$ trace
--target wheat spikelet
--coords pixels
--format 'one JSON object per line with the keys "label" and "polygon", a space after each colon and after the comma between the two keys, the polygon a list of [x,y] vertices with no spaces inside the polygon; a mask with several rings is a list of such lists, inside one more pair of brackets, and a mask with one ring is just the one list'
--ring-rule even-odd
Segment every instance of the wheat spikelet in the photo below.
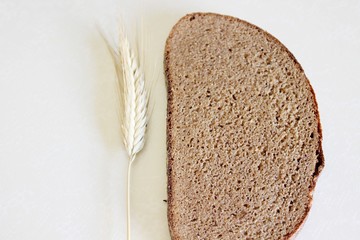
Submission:
{"label": "wheat spikelet", "polygon": [[143,147],[147,120],[147,96],[145,86],[144,75],[138,64],[138,60],[135,56],[135,52],[131,48],[128,40],[124,34],[120,34],[120,55],[122,70],[122,76],[119,80],[120,91],[123,104],[123,114],[121,114],[122,132],[124,144],[131,161],[133,161],[139,151],[140,152]]}

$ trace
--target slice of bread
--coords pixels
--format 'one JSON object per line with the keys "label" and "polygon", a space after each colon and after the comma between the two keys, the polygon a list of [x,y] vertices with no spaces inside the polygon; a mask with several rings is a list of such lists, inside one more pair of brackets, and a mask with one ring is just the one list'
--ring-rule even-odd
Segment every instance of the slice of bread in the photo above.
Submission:
{"label": "slice of bread", "polygon": [[177,240],[214,239],[289,239],[297,231],[309,212],[312,200],[312,193],[318,176],[324,165],[321,143],[322,139],[318,110],[314,92],[300,65],[286,47],[270,34],[251,24],[235,18],[211,13],[194,13],[185,16],[174,26],[166,42],[165,65],[168,93],[167,122],[168,178],[168,220],[172,239]]}

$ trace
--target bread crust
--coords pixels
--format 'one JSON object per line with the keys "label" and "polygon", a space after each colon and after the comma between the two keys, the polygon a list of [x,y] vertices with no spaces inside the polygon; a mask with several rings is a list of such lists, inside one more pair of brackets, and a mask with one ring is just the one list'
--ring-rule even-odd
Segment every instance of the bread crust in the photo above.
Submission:
{"label": "bread crust", "polygon": [[[199,16],[211,16],[225,18],[231,21],[235,21],[240,22],[265,33],[266,37],[276,42],[280,46],[282,50],[286,52],[294,62],[296,67],[305,75],[304,71],[300,64],[289,50],[276,38],[269,33],[262,29],[246,21],[230,16],[220,14],[205,12],[206,13],[198,12],[185,15],[177,22],[172,29],[166,41],[164,59],[164,65],[167,88],[167,137],[166,141],[167,145],[167,175],[168,179],[167,190],[168,197],[167,201],[168,205],[167,212],[168,222],[171,239],[176,240],[180,240],[180,237],[175,235],[173,231],[174,226],[173,215],[174,214],[171,210],[173,205],[172,186],[173,185],[172,172],[173,159],[171,155],[172,149],[172,139],[170,131],[172,127],[171,125],[172,111],[171,107],[173,102],[173,94],[171,90],[172,78],[171,73],[169,70],[169,54],[170,48],[169,43],[172,38],[177,27],[183,20]],[[309,189],[309,195],[310,201],[302,218],[296,225],[293,231],[285,235],[284,239],[290,239],[298,232],[305,221],[311,208],[313,196],[313,192],[316,185],[316,182],[321,172],[325,165],[324,157],[322,147],[322,130],[321,126],[317,100],[316,99],[315,93],[307,77],[305,76],[308,85],[313,96],[315,107],[315,113],[317,121],[317,127],[319,136],[318,149],[318,156],[312,183]]]}

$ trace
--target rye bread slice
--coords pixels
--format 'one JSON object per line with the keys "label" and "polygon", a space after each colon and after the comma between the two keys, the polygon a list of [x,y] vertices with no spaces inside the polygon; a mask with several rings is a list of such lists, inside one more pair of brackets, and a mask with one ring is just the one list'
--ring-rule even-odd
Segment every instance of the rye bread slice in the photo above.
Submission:
{"label": "rye bread slice", "polygon": [[322,138],[317,104],[313,90],[300,65],[286,47],[267,32],[247,22],[232,17],[210,13],[194,13],[185,16],[174,26],[166,42],[165,61],[168,95],[167,121],[168,181],[168,219],[171,237],[175,240],[216,239],[289,239],[300,227],[308,213],[312,202],[312,193],[318,176],[324,165],[324,161],[321,144]]}

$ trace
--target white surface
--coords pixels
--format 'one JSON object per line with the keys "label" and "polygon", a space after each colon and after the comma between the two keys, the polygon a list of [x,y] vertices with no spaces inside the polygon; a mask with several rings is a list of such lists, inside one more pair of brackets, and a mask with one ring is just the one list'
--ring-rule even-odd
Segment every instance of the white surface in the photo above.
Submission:
{"label": "white surface", "polygon": [[[136,19],[143,19],[147,35],[148,49],[146,60],[149,65],[158,62],[158,72],[162,73],[162,58],[165,39],[173,24],[185,13],[196,11],[210,11],[232,15],[249,21],[270,32],[286,45],[301,63],[317,94],[323,128],[326,166],[318,182],[312,210],[306,223],[296,239],[302,240],[315,239],[333,240],[341,239],[354,240],[360,238],[360,163],[359,159],[360,141],[359,117],[360,113],[360,27],[360,1],[217,1],[179,1],[159,0],[155,1],[75,0],[70,1],[46,0],[40,1],[0,0],[0,240],[45,239],[60,240],[112,240],[125,239],[125,184],[126,160],[121,145],[116,110],[116,96],[114,90],[114,71],[110,57],[95,27],[98,22],[112,32],[114,19],[122,13],[130,27]],[[164,78],[161,74],[154,88],[155,106],[149,128],[147,144],[134,167],[132,194],[133,240],[169,240],[166,216],[166,184],[165,121],[166,99]]]}

